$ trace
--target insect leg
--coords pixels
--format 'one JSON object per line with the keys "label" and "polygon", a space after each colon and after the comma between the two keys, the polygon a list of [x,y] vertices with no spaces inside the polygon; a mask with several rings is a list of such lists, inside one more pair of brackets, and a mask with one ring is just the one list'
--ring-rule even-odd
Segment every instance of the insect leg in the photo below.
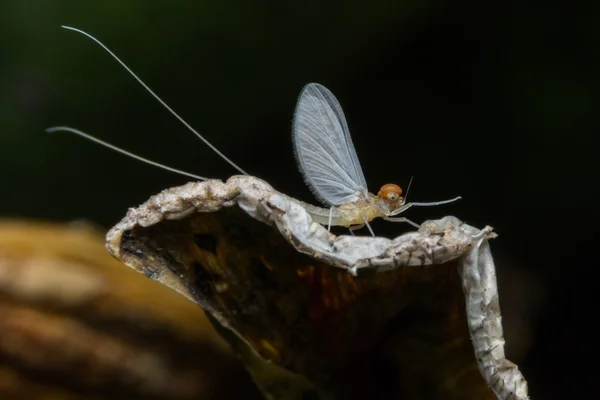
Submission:
{"label": "insect leg", "polygon": [[459,196],[449,200],[440,201],[436,202],[415,202],[407,203],[395,210],[390,214],[392,216],[397,215],[405,211],[409,208],[413,206],[436,206],[453,202],[458,200],[462,198]]}
{"label": "insect leg", "polygon": [[365,224],[373,237],[375,237],[375,236],[374,232],[370,226],[370,224],[369,224],[367,219],[364,215],[363,217],[363,221],[364,219]]}
{"label": "insect leg", "polygon": [[351,226],[348,228],[350,232],[353,236],[355,236],[354,231],[362,228],[366,225],[365,224],[361,224],[359,225],[355,225]]}
{"label": "insect leg", "polygon": [[404,222],[408,223],[417,228],[421,228],[420,227],[419,225],[404,217],[396,217],[398,218],[383,216],[382,218],[387,221],[394,222]]}
{"label": "insect leg", "polygon": [[331,225],[332,221],[333,207],[333,205],[330,209],[329,215],[328,226],[328,232],[330,232]]}
{"label": "insect leg", "polygon": [[393,211],[390,215],[392,216],[397,215],[405,211],[414,205],[412,204],[414,203],[406,203],[397,209]]}

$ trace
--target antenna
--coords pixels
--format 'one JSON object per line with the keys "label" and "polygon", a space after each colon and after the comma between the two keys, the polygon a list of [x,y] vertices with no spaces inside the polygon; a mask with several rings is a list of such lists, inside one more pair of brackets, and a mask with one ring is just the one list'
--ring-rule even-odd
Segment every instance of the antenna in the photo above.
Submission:
{"label": "antenna", "polygon": [[414,176],[411,176],[410,181],[409,179],[409,184],[408,184],[406,192],[404,198],[405,203],[407,199],[407,198],[412,182],[414,178]]}
{"label": "antenna", "polygon": [[[62,28],[77,32],[89,38],[99,45],[107,52],[135,79],[163,106],[187,128],[205,143],[210,148],[219,155],[227,162],[242,174],[249,175],[231,160],[222,153],[213,145],[193,128],[171,108],[153,91],[119,58],[106,46],[92,35],[73,27],[61,25]],[[142,160],[146,162],[153,163],[124,151],[125,150],[120,150],[116,147],[108,144],[84,134],[83,136],[113,149]],[[76,133],[74,129],[69,128],[65,130]],[[185,173],[183,174],[190,176],[189,174]],[[173,170],[168,167],[167,169]]]}
{"label": "antenna", "polygon": [[177,169],[155,162],[129,152],[123,149],[103,141],[83,132],[73,128],[61,126],[46,129],[45,132],[49,133],[60,132],[69,132],[80,136],[118,152],[143,162],[163,169],[172,172],[200,180],[209,180],[207,178],[196,175]]}

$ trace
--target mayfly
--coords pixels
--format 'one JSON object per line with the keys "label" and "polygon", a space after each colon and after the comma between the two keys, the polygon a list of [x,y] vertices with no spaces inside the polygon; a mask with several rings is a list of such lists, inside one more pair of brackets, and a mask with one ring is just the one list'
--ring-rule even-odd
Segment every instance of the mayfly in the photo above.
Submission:
{"label": "mayfly", "polygon": [[[405,218],[394,217],[412,206],[430,206],[443,204],[458,200],[460,197],[444,201],[428,203],[406,203],[400,187],[394,184],[385,184],[376,196],[368,192],[365,179],[352,143],[342,109],[333,94],[323,86],[312,83],[304,88],[298,100],[293,126],[293,145],[299,167],[308,185],[319,200],[331,207],[327,209],[303,203],[303,205],[316,222],[328,226],[328,230],[333,225],[349,227],[351,233],[355,230],[367,225],[371,234],[375,236],[368,222],[377,217],[396,222],[408,222],[416,227],[420,226]],[[77,32],[91,39],[103,48],[163,106],[193,133],[215,152],[242,174],[248,174],[222,153],[195,130],[157,95],[122,61],[107,47],[92,35],[73,27],[63,26],[63,28]],[[94,137],[74,128],[61,126],[46,129],[47,132],[66,131],[80,136],[146,163],[199,180],[207,180],[207,178],[169,167],[136,155]]]}
{"label": "mayfly", "polygon": [[338,101],[330,91],[320,84],[310,83],[303,88],[298,100],[293,125],[293,145],[299,168],[308,186],[320,201],[331,207],[327,209],[306,205],[307,210],[318,223],[327,224],[329,230],[332,225],[348,226],[351,232],[366,225],[373,236],[375,236],[368,222],[378,217],[391,222],[406,222],[418,227],[420,226],[403,217],[393,217],[413,206],[432,206],[450,203],[461,197],[443,201],[423,203],[406,203],[402,190],[398,185],[389,183],[382,186],[377,195],[370,193],[355,150],[350,135],[343,111]]}

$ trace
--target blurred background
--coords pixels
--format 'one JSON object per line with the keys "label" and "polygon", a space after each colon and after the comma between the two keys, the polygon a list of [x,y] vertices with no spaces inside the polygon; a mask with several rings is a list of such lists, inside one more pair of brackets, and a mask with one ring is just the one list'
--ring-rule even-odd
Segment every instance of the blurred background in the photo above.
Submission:
{"label": "blurred background", "polygon": [[[496,256],[509,359],[517,362],[529,382],[532,398],[573,398],[591,387],[591,375],[582,364],[594,352],[593,313],[597,308],[593,275],[599,259],[593,248],[599,214],[595,195],[600,171],[595,136],[600,123],[595,109],[600,99],[600,79],[597,70],[600,5],[574,6],[556,2],[542,3],[404,0],[271,2],[205,1],[201,2],[89,1],[31,2],[4,0],[0,4],[0,216],[59,221],[86,219],[107,229],[122,218],[127,210],[164,189],[185,183],[190,179],[151,167],[69,134],[46,134],[43,129],[60,124],[75,127],[140,155],[206,177],[224,179],[238,173],[192,135],[132,79],[104,50],[82,35],[59,28],[63,23],[92,33],[118,55],[178,113],[238,165],[287,194],[316,203],[297,170],[291,144],[291,122],[297,96],[305,83],[318,82],[328,87],[341,102],[371,192],[391,181],[404,187],[414,175],[409,201],[435,201],[461,195],[464,199],[452,205],[410,210],[408,217],[417,222],[452,214],[474,226],[492,225],[499,236],[491,245]],[[394,237],[410,227],[377,221],[373,228]]]}

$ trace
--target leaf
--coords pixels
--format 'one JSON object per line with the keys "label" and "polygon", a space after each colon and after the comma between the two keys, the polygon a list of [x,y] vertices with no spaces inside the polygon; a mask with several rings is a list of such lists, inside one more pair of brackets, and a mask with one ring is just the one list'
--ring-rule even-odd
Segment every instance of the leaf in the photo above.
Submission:
{"label": "leaf", "polygon": [[336,236],[314,222],[296,201],[276,191],[264,182],[252,177],[238,175],[225,182],[215,181],[197,182],[166,190],[129,212],[107,235],[107,247],[112,254],[137,271],[172,288],[204,308],[225,339],[232,345],[267,398],[278,399],[330,398],[433,399],[496,398],[479,372],[470,339],[458,270],[463,258],[473,247],[473,236],[480,232],[480,241],[493,237],[490,229],[479,231],[451,217],[424,223],[419,232],[412,232],[391,240],[383,238]]}

